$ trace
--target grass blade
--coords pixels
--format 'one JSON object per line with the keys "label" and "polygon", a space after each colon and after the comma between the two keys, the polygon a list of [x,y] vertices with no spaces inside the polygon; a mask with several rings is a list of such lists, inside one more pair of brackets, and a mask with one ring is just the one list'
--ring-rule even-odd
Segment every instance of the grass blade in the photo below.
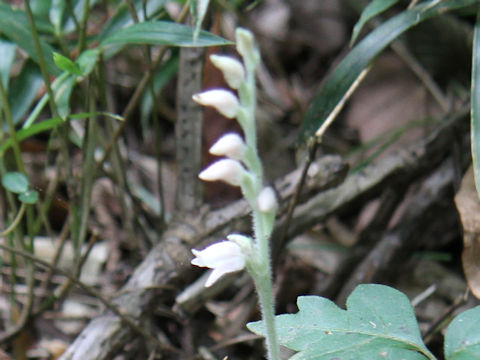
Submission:
{"label": "grass blade", "polygon": [[198,46],[214,46],[231,44],[229,41],[205,31],[201,31],[196,42],[193,39],[193,30],[191,27],[181,24],[163,21],[152,21],[135,24],[111,34],[104,39],[101,43],[103,46],[111,44],[138,44],[163,45],[189,47]]}
{"label": "grass blade", "polygon": [[314,136],[315,134],[327,120],[333,121],[332,113],[337,114],[343,104],[353,92],[352,86],[357,85],[361,76],[371,64],[376,57],[393,41],[399,36],[412,27],[426,20],[449,11],[476,4],[478,0],[450,0],[444,1],[430,0],[405,11],[387,21],[369,34],[356,46],[352,50],[343,60],[329,77],[316,95],[305,117],[299,138],[303,141]]}
{"label": "grass blade", "polygon": [[352,37],[350,43],[350,47],[354,44],[365,24],[371,19],[378,15],[387,10],[400,0],[372,0],[365,8],[362,12],[361,17],[355,25],[353,31]]}
{"label": "grass blade", "polygon": [[471,148],[473,165],[475,182],[477,193],[480,197],[480,162],[479,164],[480,156],[480,10],[479,10],[475,27],[473,45],[472,68],[471,91]]}

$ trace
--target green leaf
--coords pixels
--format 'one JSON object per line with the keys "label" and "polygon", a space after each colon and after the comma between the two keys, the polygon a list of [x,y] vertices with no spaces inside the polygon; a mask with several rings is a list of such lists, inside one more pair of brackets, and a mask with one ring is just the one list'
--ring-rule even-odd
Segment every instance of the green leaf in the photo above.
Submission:
{"label": "green leaf", "polygon": [[30,4],[33,13],[36,17],[41,18],[48,18],[48,14],[50,10],[51,4],[51,0],[32,0]]}
{"label": "green leaf", "polygon": [[97,49],[90,49],[83,52],[79,57],[77,61],[80,70],[82,75],[85,76],[89,75],[93,70],[95,66],[98,59],[100,53],[100,49],[96,48]]}
{"label": "green leaf", "polygon": [[38,201],[39,195],[37,191],[31,189],[19,194],[19,196],[18,197],[21,202],[28,204],[34,204]]}
{"label": "green leaf", "polygon": [[[358,286],[349,297],[347,301],[347,310],[342,310],[331,301],[325,298],[314,296],[302,296],[297,299],[299,313],[280,315],[276,317],[276,325],[277,333],[280,344],[298,352],[290,360],[330,360],[334,359],[349,360],[397,359],[416,360],[435,359],[423,343],[413,309],[408,298],[402,293],[392,288],[381,285],[370,284]],[[248,324],[248,328],[257,334],[265,335],[265,329],[262,321]]]}
{"label": "green leaf", "polygon": [[53,0],[50,7],[49,12],[49,17],[50,21],[53,25],[57,34],[61,34],[62,25],[63,19],[65,12],[66,6],[66,2],[62,0]]}
{"label": "green leaf", "polygon": [[[27,17],[24,11],[18,9],[14,9],[9,5],[0,2],[0,32],[27,52],[34,61],[38,62],[38,58],[33,39],[31,34],[30,27]],[[40,43],[43,54],[46,61],[47,69],[50,74],[55,75],[59,74],[60,72],[53,61],[52,54],[53,50],[51,46],[47,44],[44,40],[40,39]],[[44,22],[40,21],[36,22],[39,31],[43,29],[53,32],[53,28]]]}
{"label": "green leaf", "polygon": [[10,90],[8,94],[10,104],[14,123],[17,124],[25,115],[35,100],[43,84],[44,84],[42,75],[37,65],[32,61],[26,61],[19,75],[13,79]]}
{"label": "green leaf", "polygon": [[195,43],[193,40],[193,31],[191,27],[181,24],[164,21],[149,21],[135,24],[111,34],[104,39],[100,44],[104,46],[110,44],[140,44],[163,45],[189,47],[198,46],[215,46],[231,44],[229,41],[220,37],[205,31],[201,31],[198,39]]}
{"label": "green leaf", "polygon": [[75,75],[80,76],[82,75],[82,71],[80,70],[79,66],[67,57],[59,53],[55,52],[54,51],[53,56],[54,61],[58,68],[62,70]]}
{"label": "green leaf", "polygon": [[[45,93],[35,106],[28,117],[23,124],[22,128],[27,128],[33,124],[33,123],[38,117],[48,102],[49,97],[47,92]],[[54,93],[55,94],[60,88],[64,86],[65,82],[69,82],[72,77],[69,73],[64,72],[54,80],[51,86]]]}
{"label": "green leaf", "polygon": [[477,17],[477,21],[475,25],[473,45],[472,71],[471,90],[471,149],[475,183],[478,195],[480,196],[480,9]]}
{"label": "green leaf", "polygon": [[400,35],[410,28],[428,19],[451,10],[457,9],[476,4],[478,0],[447,0],[443,1],[429,0],[401,13],[387,21],[373,31],[358,43],[342,61],[328,78],[316,95],[305,117],[302,127],[300,137],[301,141],[313,136],[322,125],[328,126],[345,102],[351,95],[374,59],[393,41]]}
{"label": "green leaf", "polygon": [[365,8],[362,13],[360,18],[354,27],[350,45],[352,47],[365,24],[371,19],[385,11],[391,7],[400,0],[372,0]]}
{"label": "green leaf", "polygon": [[29,187],[29,181],[26,175],[22,173],[16,172],[7,172],[2,178],[2,184],[6,190],[10,192],[19,194],[23,193],[27,191]]}
{"label": "green leaf", "polygon": [[[38,123],[33,124],[18,131],[16,135],[18,141],[22,141],[37,134],[47,131],[52,130],[64,122],[63,118],[57,117],[49,119],[45,120]],[[123,121],[125,120],[119,115],[114,114],[107,112],[94,112],[92,113],[79,113],[70,115],[67,119],[75,120],[80,119],[97,116],[104,116],[109,117],[116,120]],[[0,157],[2,157],[6,150],[8,150],[12,145],[12,140],[13,139],[9,138],[0,145]]]}
{"label": "green leaf", "polygon": [[[126,2],[122,1],[120,5],[118,6],[114,15],[110,17],[106,24],[102,28],[102,30],[98,38],[100,42],[109,35],[114,33],[127,26],[134,24],[130,11]],[[146,4],[146,12],[149,17],[155,15],[158,11],[162,10],[167,0],[149,0]],[[137,10],[137,16],[140,22],[148,21],[147,20],[144,15],[143,6],[144,0],[135,0],[135,7]]]}
{"label": "green leaf", "polygon": [[479,327],[480,321],[480,306],[477,306],[458,315],[449,325],[445,337],[444,350],[446,360],[469,360],[480,359],[480,331]]}
{"label": "green leaf", "polygon": [[70,110],[70,99],[73,89],[76,84],[76,78],[74,75],[70,75],[70,76],[66,78],[54,92],[55,101],[57,105],[58,113],[61,117],[65,118],[69,114]]}
{"label": "green leaf", "polygon": [[14,43],[0,39],[0,74],[3,86],[7,90],[8,88],[10,75],[12,66],[15,58],[16,46]]}
{"label": "green leaf", "polygon": [[202,23],[206,14],[210,1],[211,0],[192,0],[192,2],[190,8],[192,14],[193,20],[193,22],[195,26],[193,37],[194,43],[197,40],[200,33]]}

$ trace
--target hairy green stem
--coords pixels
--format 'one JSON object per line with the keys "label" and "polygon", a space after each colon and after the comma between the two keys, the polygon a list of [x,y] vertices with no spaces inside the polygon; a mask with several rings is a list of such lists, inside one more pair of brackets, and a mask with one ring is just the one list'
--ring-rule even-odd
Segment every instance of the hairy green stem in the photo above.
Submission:
{"label": "hairy green stem", "polygon": [[261,311],[266,330],[267,355],[269,360],[279,360],[279,349],[275,325],[275,309],[272,280],[270,240],[275,218],[274,212],[265,213],[260,211],[257,204],[258,197],[263,188],[263,167],[257,149],[256,114],[256,93],[255,72],[257,64],[258,53],[253,53],[243,57],[246,71],[246,79],[240,87],[239,92],[241,107],[237,118],[245,134],[246,145],[248,150],[244,161],[253,176],[248,187],[243,185],[242,190],[253,211],[254,239],[258,254],[258,262],[253,263],[249,268],[252,277],[258,294]]}

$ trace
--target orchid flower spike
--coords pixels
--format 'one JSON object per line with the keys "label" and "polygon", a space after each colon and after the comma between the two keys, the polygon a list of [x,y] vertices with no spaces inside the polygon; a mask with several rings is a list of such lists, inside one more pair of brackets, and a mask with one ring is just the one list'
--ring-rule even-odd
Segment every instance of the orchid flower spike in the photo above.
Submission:
{"label": "orchid flower spike", "polygon": [[221,156],[225,156],[232,159],[239,160],[243,160],[246,152],[247,148],[242,138],[238,134],[234,133],[227,133],[217,140],[217,142],[210,148],[209,152],[213,155]]}
{"label": "orchid flower spike", "polygon": [[234,186],[240,186],[246,173],[246,171],[241,164],[237,160],[227,159],[222,159],[212,164],[200,173],[199,176],[200,179],[206,181],[216,181],[220,180],[230,184]]}
{"label": "orchid flower spike", "polygon": [[222,71],[224,77],[227,83],[231,88],[235,89],[239,89],[245,78],[245,73],[244,68],[241,62],[229,56],[211,55],[210,59],[215,66]]}
{"label": "orchid flower spike", "polygon": [[230,91],[222,89],[212,89],[193,95],[193,100],[201,105],[205,106],[209,106],[213,107],[224,116],[228,118],[235,118],[237,114],[238,110],[240,106],[239,101],[236,95]]}
{"label": "orchid flower spike", "polygon": [[205,284],[206,288],[212,286],[222,275],[229,273],[239,271],[245,268],[245,256],[241,248],[237,243],[230,241],[223,241],[221,242],[215,243],[200,251],[193,249],[192,251],[195,256],[196,257],[190,261],[193,265],[201,267],[207,267],[213,269],[213,271],[208,278]]}

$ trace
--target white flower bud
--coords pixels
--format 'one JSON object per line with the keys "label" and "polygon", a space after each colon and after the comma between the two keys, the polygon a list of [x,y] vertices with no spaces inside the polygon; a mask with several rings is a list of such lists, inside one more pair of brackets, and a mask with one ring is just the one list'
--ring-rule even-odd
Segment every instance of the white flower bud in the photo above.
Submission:
{"label": "white flower bud", "polygon": [[215,243],[200,251],[193,249],[192,251],[195,256],[195,258],[191,260],[191,264],[201,267],[207,267],[213,269],[213,271],[210,275],[205,284],[206,287],[209,287],[221,277],[225,274],[241,270],[245,268],[245,255],[242,250],[242,249],[237,243],[230,241],[224,241]]}
{"label": "white flower bud", "polygon": [[234,118],[237,114],[239,106],[239,102],[237,97],[233,92],[222,89],[213,89],[198,94],[194,94],[192,98],[198,103],[204,106],[212,106],[223,115],[228,118]]}
{"label": "white flower bud", "polygon": [[210,148],[209,152],[214,155],[221,156],[225,156],[232,159],[238,160],[242,160],[245,154],[246,150],[246,146],[242,138],[237,134],[233,133],[229,133],[224,135]]}
{"label": "white flower bud", "polygon": [[231,57],[227,56],[211,55],[210,59],[215,66],[222,71],[224,77],[227,83],[231,88],[235,89],[239,89],[245,78],[245,73],[244,68],[241,62]]}
{"label": "white flower bud", "polygon": [[253,34],[248,30],[239,27],[236,31],[236,45],[237,51],[241,54],[244,59],[252,59],[256,62],[258,62],[258,58],[259,56],[258,51],[255,44],[255,40]]}
{"label": "white flower bud", "polygon": [[222,159],[212,164],[200,173],[199,176],[200,179],[206,181],[216,181],[220,180],[228,183],[234,186],[240,186],[242,182],[243,178],[245,174],[245,170],[242,166],[237,160],[227,159]]}
{"label": "white flower bud", "polygon": [[267,213],[270,212],[276,212],[278,205],[275,193],[272,187],[265,187],[260,193],[257,199],[257,205],[260,211]]}

